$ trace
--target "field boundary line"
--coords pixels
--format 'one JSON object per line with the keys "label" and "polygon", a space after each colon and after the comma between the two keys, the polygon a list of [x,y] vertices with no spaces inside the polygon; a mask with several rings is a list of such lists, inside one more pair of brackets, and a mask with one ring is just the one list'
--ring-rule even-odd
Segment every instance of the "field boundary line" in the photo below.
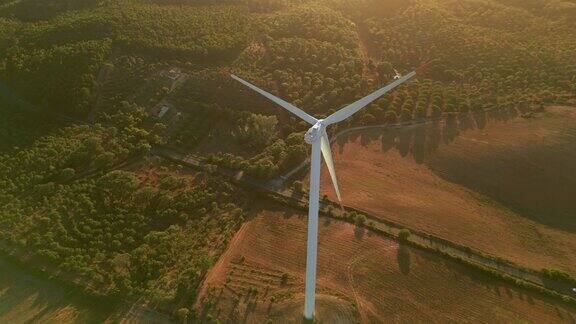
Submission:
{"label": "field boundary line", "polygon": [[[567,283],[547,278],[539,271],[518,265],[508,260],[479,251],[471,248],[419,230],[412,229],[405,225],[386,219],[380,218],[360,209],[344,206],[344,212],[334,203],[330,201],[321,201],[320,206],[320,216],[329,217],[360,226],[379,234],[387,236],[400,241],[398,234],[403,230],[410,230],[410,237],[404,243],[436,254],[515,285],[553,297],[570,304],[576,305],[576,298],[572,297],[571,286]],[[308,207],[307,197],[302,193],[297,193],[289,188],[282,192],[261,181],[249,177],[245,175],[238,177],[237,172],[220,167],[215,170],[208,170],[207,166],[195,158],[178,158],[181,154],[165,147],[160,151],[154,151],[160,156],[184,166],[220,174],[228,179],[234,184],[282,204],[305,211]],[[353,213],[365,216],[368,221],[360,224],[349,217]]]}

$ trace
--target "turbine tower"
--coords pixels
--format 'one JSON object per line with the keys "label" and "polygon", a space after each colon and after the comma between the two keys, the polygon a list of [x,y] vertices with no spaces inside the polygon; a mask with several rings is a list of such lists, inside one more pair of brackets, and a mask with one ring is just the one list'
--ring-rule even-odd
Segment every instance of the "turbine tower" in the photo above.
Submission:
{"label": "turbine tower", "polygon": [[328,168],[333,185],[339,202],[341,203],[341,197],[335,172],[329,139],[326,131],[326,127],[344,120],[348,118],[378,98],[422,72],[430,63],[430,61],[416,70],[403,76],[396,75],[395,81],[360,99],[346,106],[324,119],[316,119],[297,107],[271,94],[232,74],[232,78],[284,108],[313,126],[305,133],[305,141],[312,146],[311,155],[308,225],[307,246],[307,255],[305,281],[305,294],[304,317],[308,320],[312,320],[314,315],[315,302],[317,248],[320,177],[321,159],[321,153]]}

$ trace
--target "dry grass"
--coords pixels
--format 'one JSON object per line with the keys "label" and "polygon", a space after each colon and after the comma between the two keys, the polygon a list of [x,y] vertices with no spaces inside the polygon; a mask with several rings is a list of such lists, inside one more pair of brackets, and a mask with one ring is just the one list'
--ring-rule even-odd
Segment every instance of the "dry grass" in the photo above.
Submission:
{"label": "dry grass", "polygon": [[483,193],[493,199],[529,218],[554,228],[574,233],[576,229],[576,220],[573,216],[576,212],[574,200],[576,193],[576,108],[567,108],[551,107],[542,115],[533,119],[515,119],[500,126],[491,124],[483,130],[465,132],[452,143],[444,147],[430,159],[428,166],[443,178]]}
{"label": "dry grass", "polygon": [[136,306],[131,307],[121,306],[116,303],[91,298],[51,282],[28,274],[20,268],[4,261],[0,260],[0,323],[56,323],[60,324],[69,323],[140,323],[145,322],[164,323],[167,319],[152,312]]}
{"label": "dry grass", "polygon": [[[345,223],[322,219],[319,226],[318,297],[317,317],[322,322],[382,322],[499,322],[504,323],[525,321],[534,322],[569,322],[574,320],[574,310],[565,308],[528,292],[489,278],[474,271],[426,252],[410,248]],[[202,296],[197,305],[201,310],[204,298],[212,301],[212,307],[203,309],[205,314],[209,313],[225,322],[263,322],[267,319],[277,322],[300,322],[303,300],[303,278],[305,265],[306,219],[302,213],[290,211],[271,205],[262,205],[263,209],[254,209],[255,216],[238,234],[218,265],[212,269],[203,287],[204,291],[213,291]],[[281,278],[283,273],[289,274],[289,280],[283,284]],[[259,289],[257,294],[249,294],[250,286]],[[275,302],[271,302],[271,296],[275,296]]]}
{"label": "dry grass", "polygon": [[[576,227],[574,216],[576,209],[573,198],[576,194],[576,110],[568,108],[549,108],[545,114],[529,119],[507,115],[483,116],[445,123],[439,123],[396,130],[366,132],[354,135],[334,145],[334,158],[345,204],[368,212],[373,215],[392,220],[533,268],[557,268],[576,274]],[[322,192],[335,199],[328,174],[323,168]]]}

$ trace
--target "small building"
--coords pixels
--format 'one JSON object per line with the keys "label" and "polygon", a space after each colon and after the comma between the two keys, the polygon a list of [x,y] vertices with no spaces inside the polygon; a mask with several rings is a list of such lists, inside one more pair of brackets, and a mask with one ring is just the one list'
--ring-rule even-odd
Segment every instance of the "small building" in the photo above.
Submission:
{"label": "small building", "polygon": [[166,76],[166,77],[173,81],[175,81],[179,79],[182,74],[181,70],[179,69],[180,68],[175,67],[171,68],[163,74]]}
{"label": "small building", "polygon": [[171,109],[171,107],[167,105],[162,105],[164,106],[161,106],[159,111],[157,115],[158,120],[159,119],[162,119],[167,112]]}
{"label": "small building", "polygon": [[150,110],[150,116],[155,119],[159,120],[164,118],[171,111],[172,107],[172,105],[164,101],[163,101]]}

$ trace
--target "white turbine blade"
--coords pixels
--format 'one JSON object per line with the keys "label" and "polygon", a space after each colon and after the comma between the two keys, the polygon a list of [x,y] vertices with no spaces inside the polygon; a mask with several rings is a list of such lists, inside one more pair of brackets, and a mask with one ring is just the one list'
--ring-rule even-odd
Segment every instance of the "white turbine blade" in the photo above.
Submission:
{"label": "white turbine blade", "polygon": [[310,124],[313,125],[317,123],[317,119],[311,116],[297,107],[263,90],[240,78],[232,74],[231,77],[236,80],[258,93],[264,96],[275,103],[286,109]]}
{"label": "white turbine blade", "polygon": [[320,141],[316,141],[312,143],[311,165],[310,180],[309,203],[308,225],[307,244],[306,273],[305,271],[305,294],[304,317],[310,321],[314,315],[315,303],[316,272],[317,254],[318,228],[319,194],[320,184],[321,148]]}
{"label": "white turbine blade", "polygon": [[327,134],[324,134],[321,138],[321,151],[330,174],[333,185],[337,195],[338,201],[341,202],[341,197],[338,184],[332,155],[331,150],[330,143]]}
{"label": "white turbine blade", "polygon": [[415,71],[404,76],[384,87],[362,98],[351,104],[346,106],[338,111],[329,116],[324,120],[326,124],[331,124],[339,122],[346,119],[354,114],[364,107],[371,103],[383,95],[409,80],[416,75]]}

